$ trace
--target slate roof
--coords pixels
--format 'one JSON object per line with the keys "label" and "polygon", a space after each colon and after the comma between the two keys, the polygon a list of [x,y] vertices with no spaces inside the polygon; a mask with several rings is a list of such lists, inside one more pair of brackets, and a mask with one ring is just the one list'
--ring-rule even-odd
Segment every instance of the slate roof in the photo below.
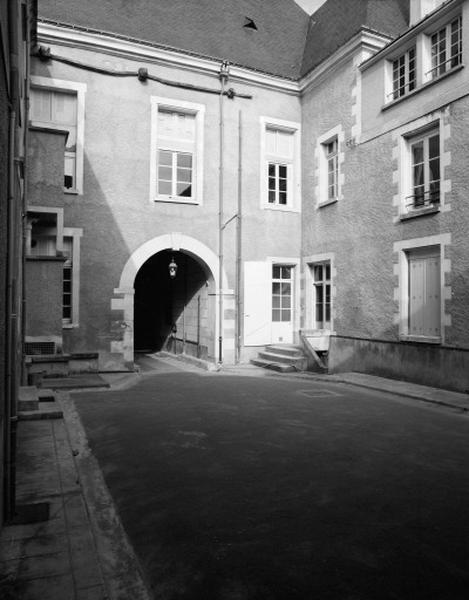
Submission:
{"label": "slate roof", "polygon": [[363,26],[393,38],[399,35],[408,28],[409,16],[409,0],[327,0],[312,16],[310,21],[301,71],[301,75],[305,75],[359,32]]}
{"label": "slate roof", "polygon": [[[228,60],[232,63],[291,79],[299,77],[309,17],[293,0],[43,0],[39,0],[39,17],[51,20],[114,33],[203,56]],[[252,19],[258,30],[243,27],[246,17]]]}
{"label": "slate roof", "polygon": [[[292,0],[39,0],[39,18],[116,34],[197,55],[222,60],[263,72],[295,80],[304,75],[333,53],[364,26],[395,38],[408,27],[409,0],[328,0],[310,17]],[[255,23],[257,30],[243,27],[249,18]]]}

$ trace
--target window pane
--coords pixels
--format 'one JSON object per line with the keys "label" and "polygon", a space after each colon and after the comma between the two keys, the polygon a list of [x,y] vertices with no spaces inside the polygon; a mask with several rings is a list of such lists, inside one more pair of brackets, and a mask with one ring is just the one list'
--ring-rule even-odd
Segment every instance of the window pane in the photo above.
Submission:
{"label": "window pane", "polygon": [[330,273],[331,269],[330,264],[326,264],[325,267],[325,278],[328,280],[330,280]]}
{"label": "window pane", "polygon": [[190,197],[191,195],[191,185],[186,183],[179,183],[178,181],[177,186],[177,196],[186,197]]}
{"label": "window pane", "polygon": [[319,281],[322,280],[323,274],[323,266],[321,265],[316,265],[314,268],[314,277],[315,281]]}
{"label": "window pane", "polygon": [[272,307],[275,308],[280,308],[281,304],[281,301],[280,296],[276,295],[273,295],[272,298]]}
{"label": "window pane", "polygon": [[272,271],[272,277],[275,279],[279,279],[281,275],[281,267],[276,265],[274,265]]}
{"label": "window pane", "polygon": [[193,170],[189,169],[178,168],[177,171],[177,178],[178,182],[188,182],[190,183],[192,179],[192,171]]}
{"label": "window pane", "polygon": [[279,177],[282,178],[286,178],[287,176],[287,167],[284,165],[279,165]]}
{"label": "window pane", "polygon": [[272,293],[278,295],[282,294],[281,293],[281,284],[277,282],[273,282],[272,285]]}
{"label": "window pane", "polygon": [[439,135],[435,135],[437,136],[430,137],[429,140],[429,157],[431,158],[438,157],[439,155]]}
{"label": "window pane", "polygon": [[283,279],[290,279],[291,277],[291,275],[292,267],[288,266],[284,266],[282,267],[281,268],[281,275]]}
{"label": "window pane", "polygon": [[71,282],[69,281],[64,280],[63,285],[63,292],[66,293],[70,293],[71,291]]}
{"label": "window pane", "polygon": [[158,164],[161,165],[166,165],[171,166],[172,164],[172,154],[170,151],[164,150],[159,150],[158,157]]}
{"label": "window pane", "polygon": [[282,316],[281,320],[284,322],[289,322],[291,319],[291,311],[289,310],[284,310],[283,309],[281,317]]}
{"label": "window pane", "polygon": [[165,195],[171,195],[171,182],[162,181],[158,181],[158,194]]}
{"label": "window pane", "polygon": [[269,185],[269,190],[271,191],[275,191],[276,187],[276,179],[274,178],[269,177],[268,183]]}
{"label": "window pane", "polygon": [[268,173],[270,177],[275,177],[276,171],[275,164],[271,163],[269,163],[268,168]]}
{"label": "window pane", "polygon": [[275,322],[280,322],[281,320],[281,310],[279,309],[273,309],[272,312],[272,321]]}
{"label": "window pane", "polygon": [[287,193],[285,192],[280,192],[279,195],[279,204],[284,205],[288,204],[287,203]]}
{"label": "window pane", "polygon": [[290,309],[291,307],[291,296],[284,296],[282,299],[282,306],[285,310],[285,308]]}
{"label": "window pane", "polygon": [[322,303],[323,301],[323,286],[319,285],[320,286],[315,286],[316,288],[316,302],[318,303]]}
{"label": "window pane", "polygon": [[275,203],[275,191],[269,191],[268,198],[268,202],[271,203]]}
{"label": "window pane", "polygon": [[430,161],[429,164],[430,182],[432,181],[439,180],[440,178],[440,163],[439,158],[437,158]]}
{"label": "window pane", "polygon": [[423,141],[418,142],[412,145],[412,149],[413,165],[418,164],[423,162],[424,152],[424,148]]}
{"label": "window pane", "polygon": [[158,171],[158,179],[160,180],[171,181],[172,177],[172,171],[171,167],[163,166],[159,166]]}
{"label": "window pane", "polygon": [[291,284],[289,283],[282,283],[278,285],[282,286],[281,287],[281,293],[282,295],[286,295],[291,293]]}
{"label": "window pane", "polygon": [[192,156],[191,154],[183,153],[178,153],[177,156],[177,166],[180,167],[191,168],[192,166]]}

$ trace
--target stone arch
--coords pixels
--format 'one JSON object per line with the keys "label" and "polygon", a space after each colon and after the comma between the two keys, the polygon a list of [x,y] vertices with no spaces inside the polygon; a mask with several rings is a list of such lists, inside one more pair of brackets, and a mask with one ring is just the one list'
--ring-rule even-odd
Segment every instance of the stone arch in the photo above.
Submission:
{"label": "stone arch", "polygon": [[[133,363],[134,357],[134,285],[135,277],[142,266],[150,257],[164,250],[182,251],[190,255],[209,271],[214,283],[214,297],[220,293],[224,295],[224,309],[233,309],[234,303],[232,293],[228,288],[226,272],[222,273],[221,287],[219,281],[219,260],[217,255],[203,243],[189,236],[178,233],[170,233],[150,239],[135,250],[125,264],[121,274],[118,287],[114,289],[114,296],[111,301],[111,311],[113,319],[113,330],[116,334],[111,341],[111,354],[121,356],[125,364],[130,367]],[[228,354],[233,354],[234,346],[234,339],[232,333],[228,339],[224,336],[224,349],[228,350]],[[214,302],[215,313],[215,339],[219,338],[218,325],[218,318],[219,306],[218,302]],[[223,330],[232,330],[232,324],[223,319]]]}

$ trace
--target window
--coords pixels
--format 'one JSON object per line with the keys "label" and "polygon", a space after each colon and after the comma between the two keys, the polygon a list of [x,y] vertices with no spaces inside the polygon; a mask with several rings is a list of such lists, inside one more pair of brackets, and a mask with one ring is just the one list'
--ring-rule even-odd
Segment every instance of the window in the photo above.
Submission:
{"label": "window", "polygon": [[68,135],[65,143],[64,160],[64,191],[70,193],[83,193],[83,153],[84,131],[84,97],[87,85],[73,82],[31,76],[31,106],[30,117],[33,124],[42,127],[67,131]]}
{"label": "window", "polygon": [[170,111],[161,107],[158,111],[158,162],[157,195],[162,197],[175,198],[192,198],[193,166],[195,135],[195,115]]}
{"label": "window", "polygon": [[461,64],[462,60],[462,20],[460,16],[438,31],[431,35],[430,41],[431,45],[431,66],[430,75],[432,79],[437,77],[454,68]]}
{"label": "window", "polygon": [[437,129],[418,137],[409,139],[411,167],[411,195],[406,198],[406,208],[411,210],[434,205],[440,202],[440,139],[439,130]]}
{"label": "window", "polygon": [[440,337],[441,330],[440,253],[441,249],[437,248],[412,250],[407,253],[409,279],[408,308],[408,333],[411,337],[436,339]]}
{"label": "window", "polygon": [[289,185],[293,163],[294,149],[294,137],[293,132],[267,127],[266,132],[266,150],[268,162],[268,203],[274,205],[282,205],[286,206],[291,200],[291,184]]}
{"label": "window", "polygon": [[151,201],[158,201],[190,203],[200,203],[202,195],[203,135],[203,121],[204,107],[196,104],[172,101],[154,97],[152,101],[152,141],[150,179],[151,193]]}
{"label": "window", "polygon": [[290,322],[292,319],[292,290],[293,266],[273,265],[272,268],[272,322]]}
{"label": "window", "polygon": [[314,302],[314,329],[331,329],[331,265],[328,260],[327,262],[315,264],[312,267],[313,274]]}
{"label": "window", "polygon": [[73,262],[73,238],[68,237],[64,237],[63,242],[63,253],[66,258],[63,268],[63,292],[62,315],[62,319],[64,323],[70,323],[72,316],[72,284]]}
{"label": "window", "polygon": [[344,176],[341,170],[341,166],[344,160],[344,134],[341,126],[337,126],[319,137],[317,141],[317,145],[315,153],[317,161],[316,177],[318,183],[316,190],[317,206],[319,207],[337,202],[341,197],[341,192],[344,181]]}
{"label": "window", "polygon": [[268,202],[271,204],[275,204],[286,205],[288,197],[288,165],[273,163],[269,162],[268,169]]}
{"label": "window", "polygon": [[61,128],[68,131],[65,148],[64,181],[64,188],[70,189],[75,187],[76,175],[76,145],[77,123],[77,99],[76,94],[37,88],[32,88],[31,93],[31,114],[32,120],[36,123],[47,125],[51,125],[55,128]]}
{"label": "window", "polygon": [[327,196],[328,200],[333,200],[338,198],[338,177],[339,173],[338,164],[338,142],[337,137],[323,145],[326,156],[328,177],[327,186]]}
{"label": "window", "polygon": [[300,204],[300,144],[299,125],[291,122],[282,121],[261,117],[261,207],[282,210],[299,210]]}
{"label": "window", "polygon": [[404,95],[415,89],[416,85],[416,51],[415,47],[413,47],[392,62],[392,90],[391,95],[393,100],[399,98]]}

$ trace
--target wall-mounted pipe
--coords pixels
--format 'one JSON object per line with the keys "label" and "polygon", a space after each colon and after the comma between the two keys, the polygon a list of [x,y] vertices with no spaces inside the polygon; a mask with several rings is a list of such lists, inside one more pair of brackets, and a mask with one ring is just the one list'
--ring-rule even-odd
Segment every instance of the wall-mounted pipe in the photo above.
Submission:
{"label": "wall-mounted pipe", "polygon": [[[92,65],[51,53],[49,48],[41,46],[33,55],[45,62],[51,60],[72,66],[78,68],[105,75],[117,77],[137,77],[139,81],[143,82],[150,80],[165,85],[193,91],[218,95],[220,94],[220,89],[212,88],[170,80],[148,73],[148,69],[141,67],[138,71],[128,70],[116,71],[97,66]],[[231,99],[236,98],[252,99],[252,95],[239,93],[232,88],[223,91],[223,95]]]}

